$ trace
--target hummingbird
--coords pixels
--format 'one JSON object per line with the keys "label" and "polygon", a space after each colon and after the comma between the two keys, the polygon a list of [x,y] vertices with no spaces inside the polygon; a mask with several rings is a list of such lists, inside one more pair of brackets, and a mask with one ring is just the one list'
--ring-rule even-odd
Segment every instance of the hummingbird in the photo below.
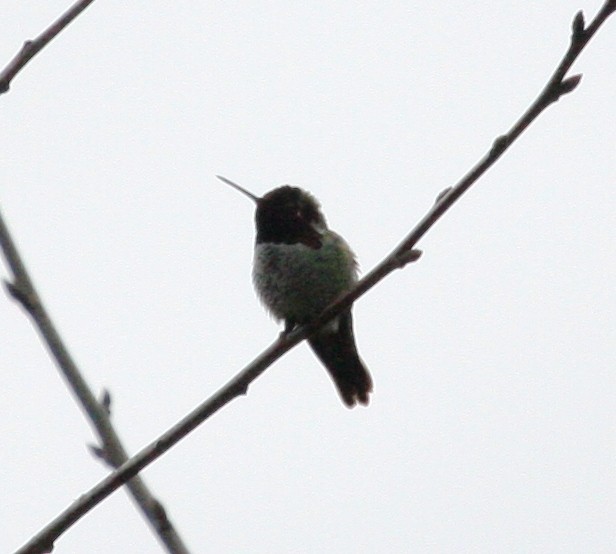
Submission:
{"label": "hummingbird", "polygon": [[[259,197],[223,176],[217,177],[249,198],[256,204],[255,222],[256,232],[252,277],[255,289],[261,301],[277,321],[284,321],[284,334],[292,331],[296,326],[310,323],[331,303],[354,286],[357,280],[358,265],[354,254],[344,239],[329,228],[316,198],[304,189],[287,185],[278,187]],[[358,354],[354,336],[351,309],[349,308],[307,339],[311,348],[329,373],[343,402],[350,408],[358,404],[368,405],[373,386],[369,372]]]}

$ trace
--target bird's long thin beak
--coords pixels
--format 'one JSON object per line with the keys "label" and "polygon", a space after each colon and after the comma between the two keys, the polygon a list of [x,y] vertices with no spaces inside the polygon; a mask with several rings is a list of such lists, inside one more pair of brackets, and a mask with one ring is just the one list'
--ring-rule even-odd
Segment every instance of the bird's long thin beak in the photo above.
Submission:
{"label": "bird's long thin beak", "polygon": [[252,193],[235,183],[225,177],[218,175],[216,175],[217,178],[226,184],[234,188],[248,197],[258,204],[261,199]]}

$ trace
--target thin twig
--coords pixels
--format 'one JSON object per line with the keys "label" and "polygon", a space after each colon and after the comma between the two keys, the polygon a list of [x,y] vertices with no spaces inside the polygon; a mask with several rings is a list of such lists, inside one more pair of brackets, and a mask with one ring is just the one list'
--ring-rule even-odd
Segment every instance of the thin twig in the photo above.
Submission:
{"label": "thin twig", "polygon": [[[32,318],[39,333],[57,364],[71,391],[91,422],[100,440],[102,446],[90,447],[91,451],[113,468],[119,467],[129,459],[110,420],[109,411],[109,403],[104,395],[100,403],[94,396],[63,342],[32,283],[0,213],[0,245],[13,276],[13,281],[4,281],[8,291],[24,308]],[[126,484],[134,500],[168,552],[175,554],[188,554],[187,550],[175,528],[168,518],[162,505],[149,490],[141,478],[136,476]],[[42,544],[38,552],[50,551],[52,543]]]}
{"label": "thin twig", "polygon": [[563,78],[581,51],[610,14],[616,10],[616,0],[607,0],[589,27],[585,28],[581,14],[576,15],[570,47],[553,75],[537,99],[507,134],[497,139],[488,153],[459,183],[439,196],[435,204],[403,241],[374,269],[361,280],[352,291],[326,309],[316,321],[280,338],[264,351],[250,364],[218,391],[170,429],[90,490],[51,522],[16,554],[31,554],[42,552],[36,548],[40,544],[50,544],[75,522],[124,483],[165,452],[200,424],[236,397],[247,393],[249,385],[275,361],[294,346],[351,305],[359,297],[390,273],[418,257],[420,253],[412,248],[462,194],[496,161],[519,135],[551,104],[564,94],[573,90],[579,81],[579,77]]}
{"label": "thin twig", "polygon": [[[100,403],[92,393],[63,342],[40,299],[0,213],[0,245],[12,274],[12,281],[5,281],[5,285],[10,295],[21,304],[33,320],[43,340],[57,364],[71,391],[92,423],[98,435],[102,446],[91,446],[90,450],[114,469],[120,466],[129,458],[111,423],[109,411],[110,399],[106,394]],[[127,486],[133,498],[166,550],[172,554],[188,554],[188,550],[170,521],[163,506],[150,492],[140,477],[135,477],[128,482]],[[26,41],[20,51],[0,73],[0,94],[8,91],[13,78],[33,57],[94,1],[87,0],[77,2],[49,27],[34,40]],[[52,548],[52,542],[40,543],[37,551],[44,552]]]}
{"label": "thin twig", "polygon": [[79,0],[35,39],[25,41],[20,50],[9,63],[0,73],[0,94],[8,92],[12,80],[23,67],[43,48],[65,28],[95,0]]}

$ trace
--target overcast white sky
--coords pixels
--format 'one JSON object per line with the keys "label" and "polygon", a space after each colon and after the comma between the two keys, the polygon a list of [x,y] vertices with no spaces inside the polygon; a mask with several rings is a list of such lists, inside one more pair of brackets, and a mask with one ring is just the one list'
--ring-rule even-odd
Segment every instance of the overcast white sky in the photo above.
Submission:
{"label": "overcast white sky", "polygon": [[[131,453],[145,446],[229,379],[275,338],[279,330],[257,302],[250,282],[254,206],[213,177],[223,173],[259,194],[285,182],[302,186],[320,198],[331,226],[350,241],[365,271],[374,266],[424,214],[440,191],[463,175],[534,99],[567,47],[571,18],[582,7],[590,20],[600,1],[544,0],[540,2],[164,2],[132,3],[99,0],[26,68],[0,100],[0,202],[11,229],[46,304],[93,389],[110,388],[114,423]],[[616,541],[616,266],[614,253],[616,198],[616,16],[592,42],[573,70],[585,74],[579,89],[550,108],[506,155],[422,241],[423,259],[389,278],[354,306],[358,347],[373,375],[375,390],[370,408],[345,409],[323,369],[304,344],[282,359],[250,388],[248,396],[235,401],[142,473],[193,552],[422,552],[613,552]],[[0,296],[0,437],[0,552],[11,552],[108,472],[86,449],[93,435],[23,311],[5,295]],[[160,546],[121,490],[80,521],[57,542],[57,553],[160,553]],[[67,8],[68,1],[25,1],[2,6],[0,65]]]}

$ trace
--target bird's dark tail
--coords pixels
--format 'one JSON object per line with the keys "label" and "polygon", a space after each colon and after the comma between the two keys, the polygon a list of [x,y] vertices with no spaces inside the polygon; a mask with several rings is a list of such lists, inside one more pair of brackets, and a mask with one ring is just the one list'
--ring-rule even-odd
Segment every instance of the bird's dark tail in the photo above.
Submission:
{"label": "bird's dark tail", "polygon": [[368,371],[358,354],[356,347],[353,333],[351,312],[350,311],[339,316],[337,329],[331,331],[327,326],[317,334],[308,339],[308,343],[330,374],[344,403],[349,407],[353,407],[358,403],[365,405],[369,404],[369,396],[373,387],[372,380]]}

